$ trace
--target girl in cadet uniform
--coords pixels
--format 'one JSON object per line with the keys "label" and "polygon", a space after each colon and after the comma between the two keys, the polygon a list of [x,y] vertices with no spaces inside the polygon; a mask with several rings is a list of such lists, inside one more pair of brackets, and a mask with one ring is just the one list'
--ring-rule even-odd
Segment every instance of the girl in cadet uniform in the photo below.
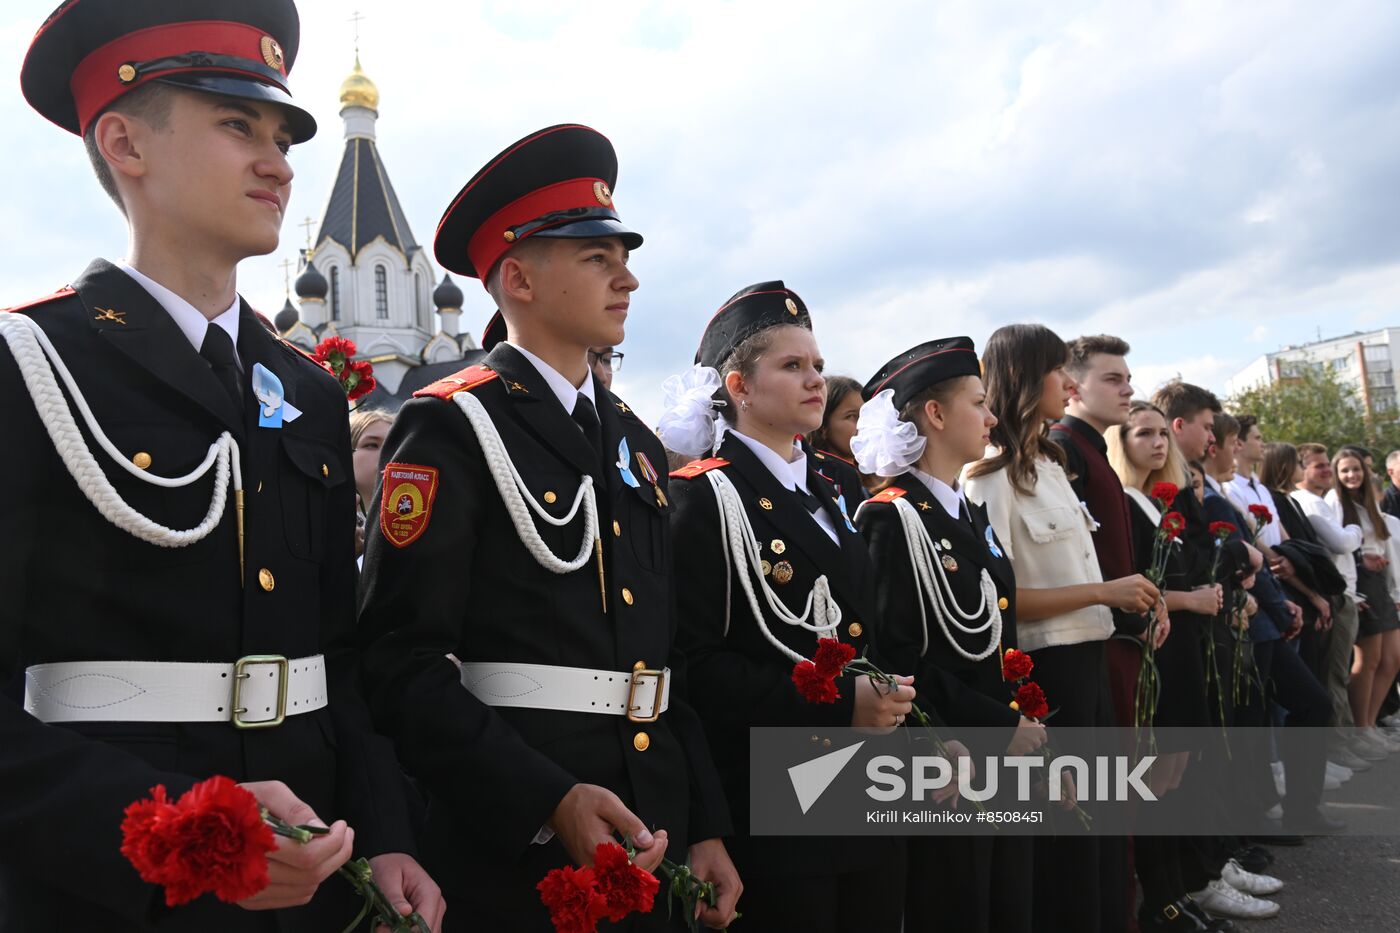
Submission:
{"label": "girl in cadet uniform", "polygon": [[822,360],[805,306],[781,281],[744,288],[720,308],[705,330],[693,370],[666,381],[667,409],[657,428],[668,448],[694,456],[711,451],[717,435],[712,397],[721,399],[725,430],[716,457],[691,464],[671,474],[679,644],[687,656],[691,699],[701,715],[734,816],[733,858],[746,881],[739,908],[745,928],[823,933],[899,930],[904,888],[904,840],[886,836],[836,838],[749,836],[749,728],[758,726],[801,726],[820,736],[823,729],[853,726],[889,729],[903,722],[915,694],[911,677],[900,677],[897,690],[878,689],[869,678],[844,676],[837,682],[841,697],[831,704],[811,703],[799,694],[791,677],[795,664],[814,655],[819,638],[834,638],[865,651],[875,625],[874,580],[863,541],[849,519],[850,493],[839,493],[794,438],[820,425],[825,399]]}
{"label": "girl in cadet uniform", "polygon": [[[960,337],[922,343],[888,362],[867,384],[853,448],[861,471],[890,478],[890,485],[859,508],[856,524],[867,541],[877,577],[875,605],[883,626],[878,637],[884,657],[899,670],[910,670],[949,725],[996,730],[995,746],[972,749],[975,755],[1029,754],[1045,742],[1045,727],[1020,715],[1010,704],[1014,687],[1001,677],[1001,652],[1016,645],[1014,571],[982,507],[965,501],[957,480],[964,465],[981,457],[997,419],[988,411],[972,340]],[[1014,933],[1031,930],[1032,837],[995,834],[923,836],[910,839],[904,930],[908,933],[951,930]],[[959,689],[939,697],[935,669],[952,674]]]}

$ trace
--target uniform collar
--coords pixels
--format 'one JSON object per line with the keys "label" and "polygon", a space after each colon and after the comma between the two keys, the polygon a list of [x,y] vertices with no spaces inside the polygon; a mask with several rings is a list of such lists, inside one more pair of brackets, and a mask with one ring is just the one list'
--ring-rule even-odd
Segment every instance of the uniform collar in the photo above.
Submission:
{"label": "uniform collar", "polygon": [[1208,487],[1217,494],[1223,494],[1223,488],[1219,481],[1208,474],[1203,474],[1204,480]]}
{"label": "uniform collar", "polygon": [[960,486],[955,488],[940,480],[914,467],[910,467],[909,472],[919,480],[931,493],[951,518],[958,520],[962,519],[963,492]]}
{"label": "uniform collar", "polygon": [[523,347],[508,341],[501,341],[512,347],[534,367],[555,395],[566,412],[572,413],[579,394],[583,394],[596,409],[596,401],[591,373],[586,375],[582,385],[575,387],[570,381],[542,359]]}
{"label": "uniform collar", "polygon": [[231,306],[212,320],[207,318],[188,301],[130,265],[124,260],[117,260],[114,264],[144,288],[169,315],[197,352],[201,349],[208,327],[212,323],[224,329],[232,340],[236,360],[239,332],[240,297],[235,293]]}
{"label": "uniform collar", "polygon": [[785,461],[773,450],[757,441],[731,428],[727,433],[732,434],[746,445],[781,485],[790,490],[796,489],[809,493],[807,483],[807,458],[805,452],[797,443],[793,444],[793,460]]}

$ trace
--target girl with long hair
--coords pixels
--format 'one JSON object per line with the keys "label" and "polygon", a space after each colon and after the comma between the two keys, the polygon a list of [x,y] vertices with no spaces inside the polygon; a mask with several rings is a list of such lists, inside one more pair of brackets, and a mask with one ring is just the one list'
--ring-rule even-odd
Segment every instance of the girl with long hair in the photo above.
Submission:
{"label": "girl with long hair", "polygon": [[[1056,712],[1056,726],[1076,727],[1107,726],[1116,723],[1108,688],[1105,644],[1115,627],[1109,607],[1140,614],[1153,610],[1159,599],[1158,589],[1139,573],[1104,582],[1094,553],[1093,519],[1075,494],[1064,471],[1065,454],[1048,435],[1048,424],[1063,417],[1072,384],[1064,371],[1068,353],[1063,340],[1042,325],[1011,325],[994,331],[985,348],[983,363],[987,405],[997,420],[991,430],[988,456],[966,469],[964,491],[970,500],[985,506],[995,532],[1015,570],[1018,641],[1035,661],[1036,678]],[[1100,864],[1100,844],[1097,838],[1064,836],[1036,838],[1034,902],[1037,928],[1097,932],[1103,923],[1116,928],[1128,911],[1125,895],[1115,884],[1099,885],[1101,876],[1115,877],[1118,867]],[[1093,747],[1061,750],[1093,756]]]}
{"label": "girl with long hair", "polygon": [[1400,744],[1386,737],[1375,725],[1382,702],[1400,670],[1400,616],[1396,613],[1400,595],[1399,569],[1389,559],[1390,528],[1379,508],[1370,469],[1357,451],[1344,448],[1333,459],[1333,487],[1324,498],[1339,511],[1343,525],[1356,524],[1362,528],[1363,540],[1357,562],[1357,590],[1364,602],[1360,607],[1360,618],[1349,694],[1356,726],[1376,744],[1387,746],[1393,751],[1400,750]]}

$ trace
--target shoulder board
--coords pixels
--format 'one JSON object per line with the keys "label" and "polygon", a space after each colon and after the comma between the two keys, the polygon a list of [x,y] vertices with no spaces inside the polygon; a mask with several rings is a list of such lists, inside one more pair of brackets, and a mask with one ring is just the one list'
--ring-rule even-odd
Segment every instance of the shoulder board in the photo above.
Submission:
{"label": "shoulder board", "polygon": [[691,479],[718,468],[729,465],[730,461],[723,458],[714,457],[706,459],[693,461],[685,466],[670,473],[671,478]]}
{"label": "shoulder board", "polygon": [[870,503],[887,503],[892,502],[906,495],[906,491],[896,486],[890,486],[881,492],[871,497],[868,501]]}
{"label": "shoulder board", "polygon": [[64,287],[48,295],[23,303],[3,309],[0,313],[19,311],[69,297],[77,293],[70,287]]}
{"label": "shoulder board", "polygon": [[445,400],[460,392],[472,389],[498,378],[496,371],[485,366],[472,365],[414,392],[414,397],[435,397]]}
{"label": "shoulder board", "polygon": [[855,469],[856,465],[853,461],[827,450],[819,450],[814,448],[814,454],[817,459],[825,459],[830,458],[844,463]]}
{"label": "shoulder board", "polygon": [[278,330],[271,319],[259,311],[250,309],[253,315],[269,332],[275,336],[279,334]]}

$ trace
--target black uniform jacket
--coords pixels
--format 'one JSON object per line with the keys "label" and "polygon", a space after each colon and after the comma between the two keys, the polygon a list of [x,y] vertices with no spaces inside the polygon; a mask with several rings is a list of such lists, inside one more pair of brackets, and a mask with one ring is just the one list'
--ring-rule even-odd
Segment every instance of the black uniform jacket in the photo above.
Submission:
{"label": "black uniform jacket", "polygon": [[[356,847],[366,855],[411,850],[401,776],[387,741],[373,736],[357,683],[358,665],[351,654],[355,588],[353,488],[345,396],[331,375],[273,336],[244,303],[238,335],[245,407],[238,412],[211,370],[163,308],[124,271],[96,260],[67,291],[19,310],[40,324],[71,371],[100,425],[123,455],[148,454],[152,473],[177,477],[196,467],[221,431],[230,431],[241,448],[246,501],[246,572],[241,583],[232,493],[219,525],[199,543],[174,549],[148,544],[108,523],[77,487],[40,421],[8,347],[0,340],[0,390],[5,398],[0,484],[9,499],[0,515],[6,558],[0,562],[0,654],[7,688],[0,704],[0,895],[5,929],[124,930],[323,930],[354,917],[348,886],[330,878],[311,906],[273,916],[218,903],[211,896],[167,911],[157,888],[143,882],[119,853],[123,808],[160,783],[177,795],[197,780],[221,773],[237,781],[281,779],[327,822],[344,817],[357,831]],[[327,655],[330,706],[263,730],[241,731],[226,723],[40,723],[21,706],[22,671],[44,662],[112,660],[227,662],[252,654],[317,655]],[[162,489],[133,479],[86,436],[105,474],[128,504],[169,528],[192,528],[204,518],[213,488],[212,472],[185,489]],[[250,380],[255,362],[279,376],[288,401],[304,413],[278,430],[258,428]]]}
{"label": "black uniform jacket", "polygon": [[[998,557],[988,544],[989,523],[984,506],[967,502],[971,523],[953,519],[933,495],[914,475],[907,473],[894,479],[890,486],[859,509],[858,526],[867,541],[877,576],[877,611],[882,623],[878,636],[881,653],[897,670],[914,672],[922,700],[936,707],[955,732],[957,727],[1005,728],[1005,738],[997,747],[973,750],[983,754],[1002,754],[1020,718],[1009,705],[1016,687],[1001,677],[1001,650],[1016,647],[1014,571],[1003,550]],[[951,591],[943,595],[968,611],[981,603],[981,572],[985,567],[995,585],[1003,623],[999,648],[978,662],[966,658],[952,646],[925,598],[926,628],[921,625],[915,571],[894,499],[904,498],[914,506],[931,541],[950,545],[937,553],[951,557],[952,565],[943,569]],[[949,628],[963,650],[975,655],[985,648],[988,632],[972,635]],[[1002,549],[993,531],[990,540]]]}
{"label": "black uniform jacket", "polygon": [[[759,871],[765,874],[829,874],[866,867],[893,848],[894,840],[878,837],[820,838],[749,837],[749,728],[759,726],[850,727],[854,706],[855,678],[844,675],[837,683],[841,696],[834,704],[814,704],[799,696],[791,678],[794,662],[763,637],[736,574],[754,571],[738,565],[727,588],[715,490],[705,475],[686,468],[673,475],[674,518],[672,528],[676,548],[680,641],[690,662],[691,698],[700,713],[735,817],[736,837],[730,847],[741,873]],[[735,487],[755,531],[762,559],[769,564],[768,583],[789,610],[799,615],[817,578],[825,574],[843,617],[837,636],[860,652],[867,648],[877,625],[873,575],[863,539],[837,510],[835,489],[808,459],[807,489],[822,502],[838,531],[839,545],[817,524],[794,492],[783,486],[740,438],[729,435],[716,454],[728,463],[720,468]],[[775,619],[758,593],[769,631],[788,647],[809,659],[817,647],[817,634]]]}
{"label": "black uniform jacket", "polygon": [[[604,612],[596,559],[565,575],[543,568],[521,542],[483,455],[477,435],[447,388],[430,389],[403,407],[384,446],[383,461],[414,464],[437,471],[437,496],[421,536],[400,548],[380,531],[380,492],[370,513],[360,625],[370,645],[364,657],[376,721],[394,738],[404,765],[432,791],[434,810],[448,816],[428,831],[451,830],[472,877],[444,880],[451,885],[467,883],[475,895],[490,896],[491,873],[535,853],[531,842],[566,792],[578,781],[611,788],[648,826],[669,831],[668,856],[684,861],[687,844],[728,833],[728,815],[698,719],[685,700],[685,664],[673,647],[672,558],[665,452],[653,432],[619,399],[594,382],[605,457],[601,461],[536,368],[510,344],[500,344],[481,363],[459,374],[489,414],[530,494],[557,518],[568,513],[583,475],[591,476],[598,493],[606,596]],[[449,653],[464,662],[516,662],[620,671],[672,667],[671,707],[656,722],[637,725],[623,716],[486,706],[464,688]],[[578,554],[584,526],[581,510],[562,528],[531,518],[554,554],[567,560]],[[626,485],[616,464],[625,438],[637,487]],[[658,473],[661,497],[639,467],[639,451]],[[539,907],[532,876],[521,889]],[[556,840],[554,857],[562,864],[567,857]]]}

